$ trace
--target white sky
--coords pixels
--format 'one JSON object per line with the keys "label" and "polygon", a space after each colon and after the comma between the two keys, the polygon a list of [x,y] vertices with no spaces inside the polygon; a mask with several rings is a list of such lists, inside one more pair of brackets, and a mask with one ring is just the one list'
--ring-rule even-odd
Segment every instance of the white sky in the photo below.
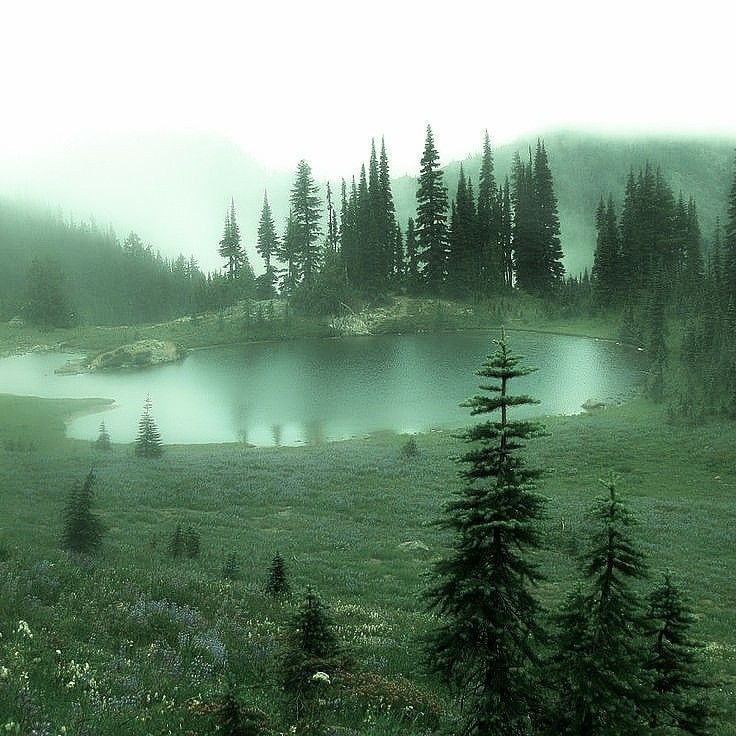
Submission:
{"label": "white sky", "polygon": [[440,4],[412,0],[214,1],[191,2],[79,0],[2,0],[0,7],[0,65],[3,82],[0,94],[0,154],[37,152],[74,138],[150,130],[205,130],[225,135],[270,168],[291,171],[301,157],[310,161],[317,176],[337,176],[354,171],[365,158],[370,137],[385,134],[394,175],[416,172],[427,121],[432,123],[443,161],[459,158],[479,149],[484,127],[495,142],[504,142],[522,133],[567,125],[592,129],[736,132],[736,103],[733,96],[733,35],[736,12],[730,2],[661,2],[657,0],[506,2],[455,0]]}

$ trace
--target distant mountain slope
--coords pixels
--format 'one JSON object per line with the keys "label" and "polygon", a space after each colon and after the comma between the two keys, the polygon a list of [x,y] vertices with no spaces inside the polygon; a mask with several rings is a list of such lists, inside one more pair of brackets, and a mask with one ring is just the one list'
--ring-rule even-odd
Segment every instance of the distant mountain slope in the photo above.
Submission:
{"label": "distant mountain slope", "polygon": [[[218,267],[217,244],[221,236],[224,213],[231,196],[235,198],[239,221],[252,264],[258,272],[263,269],[254,247],[264,188],[268,190],[277,227],[281,230],[288,211],[288,196],[294,172],[272,172],[261,166],[236,145],[224,139],[201,134],[159,134],[82,144],[27,162],[14,169],[0,165],[0,193],[33,201],[54,210],[58,207],[80,219],[93,217],[102,225],[112,224],[121,237],[133,229],[167,256],[192,253],[206,270]],[[705,238],[711,237],[717,215],[723,216],[732,169],[734,141],[689,137],[674,138],[654,137],[628,138],[575,132],[554,132],[544,134],[558,196],[567,271],[575,274],[591,264],[595,238],[593,215],[599,198],[612,192],[619,203],[630,167],[637,169],[648,160],[661,166],[676,193],[696,196]],[[403,228],[414,211],[416,180],[408,176],[393,180],[397,213]],[[535,135],[495,149],[496,173],[499,180],[509,172],[514,151],[523,154],[537,142]],[[454,194],[460,162],[452,162],[445,167],[446,183]],[[463,162],[466,172],[477,181],[479,155],[471,155]],[[333,182],[335,201],[339,204],[339,182]],[[345,170],[346,179],[357,172]]]}

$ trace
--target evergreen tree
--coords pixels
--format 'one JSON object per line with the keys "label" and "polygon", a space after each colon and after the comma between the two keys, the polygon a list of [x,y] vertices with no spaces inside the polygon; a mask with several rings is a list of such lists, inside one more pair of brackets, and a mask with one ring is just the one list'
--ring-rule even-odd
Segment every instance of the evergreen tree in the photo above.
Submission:
{"label": "evergreen tree", "polygon": [[273,274],[272,259],[276,257],[279,250],[279,239],[275,227],[266,191],[264,193],[264,199],[258,229],[258,233],[256,247],[258,252],[264,260],[267,274]]}
{"label": "evergreen tree", "polygon": [[322,696],[334,677],[346,668],[348,661],[335,633],[333,621],[320,597],[309,587],[304,601],[297,612],[287,633],[286,646],[282,661],[282,683],[291,711],[297,721],[303,724],[303,729],[307,734],[321,731],[323,718],[320,706]]}
{"label": "evergreen tree", "polygon": [[63,273],[58,263],[52,259],[33,259],[28,273],[27,282],[27,299],[24,311],[25,316],[29,323],[43,328],[60,327],[70,327],[76,320],[74,312],[65,292]]}
{"label": "evergreen tree", "polygon": [[244,262],[245,255],[241,245],[241,236],[235,215],[234,200],[231,200],[231,207],[226,215],[223,236],[219,244],[219,253],[227,262],[225,267],[228,278],[233,279],[238,277]]}
{"label": "evergreen tree", "polygon": [[510,186],[508,177],[506,177],[504,184],[501,189],[499,199],[499,239],[502,263],[503,280],[503,284],[506,289],[511,289],[514,283],[513,233],[513,218],[511,205]]}
{"label": "evergreen tree", "polygon": [[663,401],[665,394],[665,379],[667,360],[666,329],[665,322],[665,304],[664,287],[658,281],[650,298],[650,304],[648,312],[647,339],[648,372],[647,385],[648,394],[653,401],[658,402]]}
{"label": "evergreen tree", "polygon": [[330,183],[328,181],[326,192],[327,218],[327,222],[326,249],[328,253],[335,254],[338,250],[338,229],[336,212],[333,206]]}
{"label": "evergreen tree", "polygon": [[423,283],[423,277],[420,264],[419,247],[417,241],[413,218],[408,218],[407,229],[405,238],[406,258],[406,273],[405,280],[407,293],[414,295],[420,293]]}
{"label": "evergreen tree", "polygon": [[183,538],[184,544],[184,548],[188,557],[193,559],[199,556],[201,544],[201,538],[199,532],[191,525],[186,528]]}
{"label": "evergreen tree", "polygon": [[621,269],[619,250],[619,238],[617,220],[613,196],[609,195],[608,204],[604,204],[602,196],[596,214],[596,225],[598,233],[592,272],[594,297],[596,306],[604,310],[616,305],[620,300],[622,289],[620,281]]}
{"label": "evergreen tree", "polygon": [[541,577],[530,556],[539,546],[539,525],[543,501],[530,487],[540,471],[528,467],[521,453],[525,439],[542,434],[541,424],[525,421],[512,421],[508,415],[509,408],[538,403],[527,395],[510,395],[508,383],[534,370],[523,366],[520,357],[511,353],[503,330],[495,351],[476,373],[484,380],[480,387],[491,395],[478,395],[464,402],[473,415],[501,412],[495,421],[486,421],[466,430],[462,436],[472,446],[460,459],[469,466],[462,473],[467,485],[446,508],[443,526],[454,533],[451,555],[434,567],[438,581],[428,594],[431,607],[442,619],[429,644],[430,667],[462,693],[467,708],[461,734],[528,734],[536,703],[535,677],[529,663],[535,660],[534,645],[539,633],[539,606],[530,589]]}
{"label": "evergreen tree", "polygon": [[645,655],[642,605],[633,587],[634,583],[645,576],[644,557],[629,532],[634,519],[617,494],[614,481],[606,481],[607,496],[599,500],[594,512],[595,528],[589,548],[583,559],[586,585],[570,595],[559,617],[555,651],[548,680],[556,685],[557,695],[550,724],[550,732],[564,736],[632,736],[645,733],[649,706],[644,659]]}
{"label": "evergreen tree", "polygon": [[291,592],[287,576],[285,562],[279,552],[274,557],[270,566],[265,587],[266,594],[272,597],[289,596]]}
{"label": "evergreen tree", "polygon": [[706,697],[706,685],[700,674],[696,643],[690,638],[690,630],[694,622],[694,617],[681,591],[674,583],[670,573],[666,573],[660,585],[650,593],[647,617],[647,630],[651,643],[649,655],[646,665],[653,676],[654,702],[650,723],[653,730],[658,733],[686,733],[695,736],[706,736],[709,732],[708,725],[710,710]]}
{"label": "evergreen tree", "polygon": [[480,251],[478,240],[478,225],[471,181],[467,181],[461,164],[456,197],[452,205],[449,235],[449,251],[447,263],[447,278],[449,290],[454,296],[461,296],[469,293],[476,298],[480,296],[482,275],[479,255]]}
{"label": "evergreen tree", "polygon": [[539,237],[539,229],[536,222],[537,213],[533,177],[533,169],[530,150],[529,163],[522,161],[518,153],[514,154],[512,164],[511,187],[511,201],[513,205],[513,223],[512,230],[514,267],[517,286],[530,293],[538,293],[542,292],[544,262],[545,258],[541,248],[541,241]]}
{"label": "evergreen tree", "polygon": [[186,550],[186,539],[181,524],[177,523],[174,531],[169,541],[168,550],[172,557],[177,558],[182,557]]}
{"label": "evergreen tree", "polygon": [[736,300],[736,157],[734,163],[734,173],[727,206],[727,214],[724,227],[723,248],[723,272],[726,289],[725,297],[726,303]]}
{"label": "evergreen tree", "polygon": [[478,250],[477,254],[478,274],[485,292],[490,294],[500,292],[504,287],[504,268],[502,246],[501,195],[495,181],[493,155],[487,130],[484,137],[479,179],[477,210],[478,230]]}
{"label": "evergreen tree", "polygon": [[299,282],[299,269],[298,265],[299,253],[299,237],[297,224],[290,211],[286,224],[284,236],[281,238],[278,253],[279,260],[286,265],[280,277],[280,290],[288,296],[294,293]]}
{"label": "evergreen tree", "polygon": [[395,227],[393,243],[392,262],[391,274],[393,282],[397,287],[404,283],[404,279],[406,266],[404,244],[403,236],[400,225],[397,223]]}
{"label": "evergreen tree", "polygon": [[90,470],[83,482],[75,484],[68,496],[64,511],[64,528],[62,541],[65,548],[74,552],[91,553],[98,549],[102,541],[103,525],[99,517],[92,512],[93,494],[93,487],[95,480],[94,472]]}
{"label": "evergreen tree", "polygon": [[104,450],[111,450],[111,441],[110,436],[106,429],[104,421],[100,424],[99,434],[94,444],[95,449]]}
{"label": "evergreen tree", "polygon": [[560,238],[560,225],[557,204],[552,175],[549,165],[547,153],[543,142],[538,140],[534,161],[533,176],[537,214],[536,218],[536,224],[539,229],[540,250],[543,255],[543,261],[541,265],[541,278],[540,289],[542,293],[549,293],[561,280],[564,274],[564,267],[562,263],[563,255]]}
{"label": "evergreen tree", "polygon": [[292,188],[290,197],[291,219],[294,225],[297,248],[297,264],[299,268],[299,277],[307,286],[311,286],[322,262],[323,250],[319,242],[319,236],[321,231],[320,218],[321,202],[318,195],[319,189],[313,179],[310,166],[306,161],[302,160],[298,165],[294,184]]}
{"label": "evergreen tree", "polygon": [[448,207],[447,192],[443,182],[443,175],[439,165],[439,155],[436,149],[431,128],[428,124],[418,183],[416,229],[420,261],[423,265],[422,275],[427,289],[432,295],[441,293],[445,279],[447,250],[447,211]]}
{"label": "evergreen tree", "polygon": [[[386,277],[396,276],[400,268],[398,264],[397,253],[397,232],[401,233],[396,221],[395,208],[391,186],[389,163],[384,140],[382,136],[379,160],[379,183],[381,208],[380,213],[380,234],[381,240],[385,245],[386,254],[385,259]],[[403,255],[401,261],[403,262]]]}
{"label": "evergreen tree", "polygon": [[143,413],[139,421],[139,430],[135,442],[135,454],[139,456],[151,458],[160,456],[162,453],[162,443],[160,433],[154,420],[151,413],[152,404],[150,396],[146,396]]}

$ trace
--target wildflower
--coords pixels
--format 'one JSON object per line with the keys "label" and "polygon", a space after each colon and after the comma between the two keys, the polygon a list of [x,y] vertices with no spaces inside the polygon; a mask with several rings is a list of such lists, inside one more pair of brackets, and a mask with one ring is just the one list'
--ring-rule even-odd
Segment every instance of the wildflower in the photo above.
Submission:
{"label": "wildflower", "polygon": [[326,684],[331,684],[331,680],[329,674],[325,672],[321,671],[316,671],[313,675],[311,679],[314,682],[320,682]]}
{"label": "wildflower", "polygon": [[18,625],[16,632],[17,633],[26,638],[31,639],[34,637],[27,622],[23,620],[19,620]]}

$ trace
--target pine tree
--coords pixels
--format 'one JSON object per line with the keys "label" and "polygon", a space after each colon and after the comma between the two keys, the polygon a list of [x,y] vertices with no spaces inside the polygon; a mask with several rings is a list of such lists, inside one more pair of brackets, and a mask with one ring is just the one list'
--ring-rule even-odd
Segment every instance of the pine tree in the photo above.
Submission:
{"label": "pine tree", "polygon": [[279,250],[279,238],[275,228],[270,206],[266,192],[264,192],[264,199],[259,223],[256,247],[258,252],[264,260],[267,274],[272,274],[272,258],[275,258]]}
{"label": "pine tree", "polygon": [[440,617],[441,623],[431,639],[428,652],[431,667],[462,693],[466,706],[461,734],[527,734],[536,704],[535,678],[530,663],[535,660],[534,646],[539,633],[539,606],[530,589],[541,577],[529,555],[540,547],[539,526],[543,501],[530,487],[540,471],[527,466],[522,454],[523,440],[542,434],[542,426],[534,422],[510,420],[509,408],[538,403],[527,395],[510,395],[509,382],[532,372],[510,351],[503,330],[494,354],[488,357],[476,374],[484,380],[480,387],[491,395],[478,395],[464,402],[474,416],[499,411],[500,416],[467,429],[462,436],[472,446],[460,459],[469,466],[462,473],[467,485],[446,508],[443,526],[454,533],[451,556],[437,563],[435,571],[438,581],[428,594],[431,607]]}
{"label": "pine tree", "polygon": [[650,303],[648,311],[647,338],[648,371],[647,382],[647,391],[650,398],[657,403],[662,402],[665,396],[665,378],[668,353],[666,341],[665,302],[664,287],[658,280],[650,297]]}
{"label": "pine tree", "polygon": [[232,279],[237,278],[243,265],[245,256],[241,244],[241,238],[238,224],[235,217],[234,200],[231,200],[231,207],[226,215],[223,236],[219,244],[219,253],[227,262],[225,267],[228,278]]}
{"label": "pine tree", "polygon": [[151,396],[147,396],[144,405],[144,410],[139,422],[139,430],[135,442],[135,455],[149,458],[161,456],[163,450],[160,433],[154,420],[151,414],[152,403],[150,397]]}
{"label": "pine tree", "polygon": [[306,286],[311,287],[314,279],[319,270],[323,257],[323,249],[319,242],[319,236],[321,231],[320,220],[321,202],[318,195],[319,188],[313,179],[310,166],[303,160],[298,163],[295,179],[290,198],[291,218],[295,228],[297,259],[300,281],[304,282]]}
{"label": "pine tree", "polygon": [[406,259],[406,273],[405,280],[407,293],[413,295],[420,293],[423,283],[423,276],[421,271],[420,260],[416,235],[413,218],[409,218],[408,221],[405,239]]}
{"label": "pine tree", "polygon": [[100,423],[99,434],[97,438],[94,443],[95,449],[102,450],[111,450],[111,439],[109,434],[106,429],[104,421]]}
{"label": "pine tree", "polygon": [[502,262],[503,280],[503,284],[506,289],[511,289],[514,283],[513,233],[513,217],[512,213],[509,178],[506,177],[499,196],[499,240]]}
{"label": "pine tree", "polygon": [[394,233],[392,256],[392,265],[391,272],[392,280],[395,286],[400,286],[404,283],[404,279],[406,266],[406,257],[404,247],[404,241],[402,231],[400,225],[396,222]]}
{"label": "pine tree", "polygon": [[570,595],[559,617],[555,649],[548,681],[555,684],[557,692],[550,723],[550,732],[564,736],[606,736],[643,734],[646,730],[649,702],[644,661],[645,655],[642,604],[632,585],[645,576],[644,556],[629,533],[634,521],[628,509],[616,493],[615,483],[612,479],[604,483],[608,494],[599,500],[594,512],[595,528],[588,551],[582,559],[586,584]]}
{"label": "pine tree", "polygon": [[618,304],[623,290],[620,281],[621,271],[618,228],[613,196],[609,195],[608,204],[604,204],[602,196],[596,214],[597,240],[592,272],[594,297],[596,306],[604,310]]}
{"label": "pine tree", "polygon": [[297,225],[290,211],[289,217],[287,219],[284,235],[280,240],[278,252],[278,259],[286,265],[280,277],[280,290],[288,296],[293,294],[299,282],[299,269],[298,265],[299,253],[299,239]]}
{"label": "pine tree", "polygon": [[269,568],[268,577],[265,586],[265,591],[267,595],[274,597],[289,596],[291,592],[287,576],[285,562],[279,552],[274,557]]}
{"label": "pine tree", "polygon": [[481,275],[480,249],[478,241],[478,224],[471,182],[466,178],[461,164],[459,175],[456,197],[452,205],[449,235],[449,250],[447,262],[447,280],[449,290],[455,297],[470,294],[476,298],[480,296],[482,273]]}
{"label": "pine tree", "polygon": [[533,173],[534,189],[537,213],[535,220],[539,230],[540,250],[543,255],[540,277],[541,277],[540,290],[548,295],[564,276],[563,255],[560,238],[560,225],[557,204],[552,175],[544,142],[538,140],[534,161]]}
{"label": "pine tree", "polygon": [[727,215],[724,226],[723,249],[722,255],[723,263],[723,272],[726,289],[725,296],[726,303],[736,301],[736,159],[735,157],[733,178],[728,200]]}
{"label": "pine tree", "polygon": [[439,155],[436,149],[431,128],[428,124],[418,183],[416,229],[420,262],[424,265],[422,273],[427,290],[434,295],[441,293],[445,281],[447,250],[447,212],[448,206],[447,191],[443,181],[443,175],[439,165]]}
{"label": "pine tree", "polygon": [[386,269],[384,277],[390,281],[392,276],[395,278],[398,272],[397,267],[400,271],[397,256],[397,232],[400,233],[399,227],[396,221],[395,208],[391,186],[389,163],[383,136],[379,158],[379,183],[381,210],[380,215],[380,228],[381,238],[386,252],[384,265]]}
{"label": "pine tree", "polygon": [[338,250],[338,229],[336,212],[332,202],[332,195],[330,183],[328,181],[326,191],[327,221],[326,249],[328,253],[336,254]]}
{"label": "pine tree", "polygon": [[186,550],[186,539],[181,524],[177,523],[174,531],[171,536],[168,546],[168,550],[172,557],[177,558],[182,557]]}
{"label": "pine tree", "polygon": [[502,208],[501,195],[495,180],[493,155],[489,135],[485,130],[480,170],[477,208],[478,230],[478,249],[479,275],[486,294],[492,294],[501,292],[505,285],[501,230],[501,212]]}
{"label": "pine tree", "polygon": [[543,271],[545,258],[539,236],[540,231],[536,221],[537,213],[533,177],[533,169],[530,150],[529,163],[522,161],[518,153],[514,155],[512,163],[511,188],[511,201],[513,205],[513,224],[512,229],[514,270],[518,287],[530,293],[537,294],[543,292]]}
{"label": "pine tree", "polygon": [[662,583],[650,593],[647,617],[647,631],[651,644],[646,666],[653,676],[654,704],[650,721],[651,729],[672,729],[674,733],[686,733],[695,736],[706,736],[709,732],[708,725],[710,710],[706,696],[706,684],[699,671],[698,647],[690,637],[690,630],[694,622],[694,617],[680,589],[676,586],[669,572],[664,575]]}
{"label": "pine tree", "polygon": [[319,704],[326,687],[330,686],[332,679],[347,667],[348,660],[334,630],[334,623],[319,595],[309,587],[306,596],[297,613],[287,634],[286,646],[282,661],[282,681],[284,690],[289,702],[291,712],[297,721],[303,723],[303,732],[319,734],[324,718]]}
{"label": "pine tree", "polygon": [[64,511],[64,528],[62,541],[65,548],[74,552],[85,553],[92,553],[98,549],[102,541],[103,525],[99,517],[92,512],[93,495],[93,487],[95,480],[94,472],[90,470],[83,482],[75,484],[68,496]]}

